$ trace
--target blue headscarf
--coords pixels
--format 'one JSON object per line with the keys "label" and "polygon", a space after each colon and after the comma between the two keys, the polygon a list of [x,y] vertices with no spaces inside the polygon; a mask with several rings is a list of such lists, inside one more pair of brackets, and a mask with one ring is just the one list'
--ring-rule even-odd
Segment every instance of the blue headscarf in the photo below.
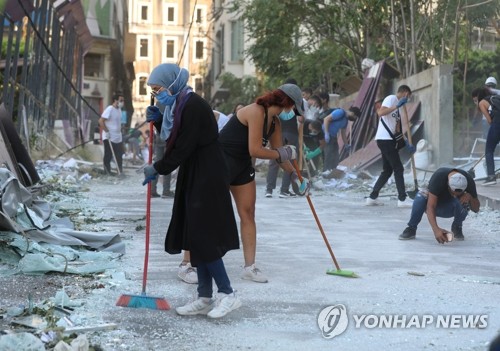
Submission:
{"label": "blue headscarf", "polygon": [[[189,77],[189,72],[184,68],[180,68],[178,65],[169,63],[163,63],[154,68],[149,77],[147,84],[148,86],[155,85],[161,86],[170,90],[172,95],[176,96],[183,90],[187,89],[187,84]],[[164,112],[160,136],[162,140],[167,140],[170,135],[173,125],[174,118],[173,113],[176,103],[171,106],[166,106]]]}

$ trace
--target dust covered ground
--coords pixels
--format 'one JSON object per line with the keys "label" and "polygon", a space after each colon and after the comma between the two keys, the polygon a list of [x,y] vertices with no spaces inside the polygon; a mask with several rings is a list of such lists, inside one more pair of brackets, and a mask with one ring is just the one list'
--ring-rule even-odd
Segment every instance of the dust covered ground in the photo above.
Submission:
{"label": "dust covered ground", "polygon": [[[269,284],[260,284],[239,279],[243,263],[242,250],[231,251],[224,259],[233,286],[242,299],[243,306],[220,320],[210,320],[203,316],[186,317],[176,316],[174,309],[163,311],[116,307],[115,303],[122,294],[137,294],[141,291],[144,248],[146,188],[141,185],[142,176],[129,169],[125,179],[95,178],[84,184],[78,194],[58,199],[54,207],[95,219],[79,225],[82,230],[118,232],[126,244],[127,254],[116,262],[116,267],[99,274],[84,276],[57,274],[0,277],[0,305],[4,310],[25,303],[29,294],[36,303],[48,298],[64,287],[71,299],[83,301],[83,306],[75,308],[71,318],[80,325],[116,324],[116,330],[85,333],[90,342],[104,350],[302,350],[322,349],[357,350],[369,348],[375,350],[485,350],[500,328],[500,263],[498,259],[500,244],[500,213],[483,207],[478,214],[471,214],[464,224],[465,241],[439,245],[435,240],[425,217],[417,233],[417,240],[401,241],[396,239],[406,225],[411,209],[397,209],[395,196],[382,197],[386,206],[364,207],[364,198],[369,192],[373,180],[352,179],[322,191],[314,190],[311,199],[341,267],[356,272],[361,278],[354,279],[324,274],[333,264],[305,198],[264,198],[265,182],[263,173],[258,173],[256,214],[258,234],[257,265],[269,278]],[[154,198],[152,202],[151,249],[147,291],[148,295],[163,297],[174,307],[185,304],[196,296],[196,287],[182,282],[176,276],[181,257],[167,255],[163,250],[163,242],[171,211],[172,199]],[[325,307],[345,305],[348,324],[344,332],[332,338],[324,338],[318,324],[318,316]],[[383,328],[370,323],[381,316],[405,316],[409,319],[414,316],[432,316],[434,322],[424,326]],[[486,325],[476,323],[467,328],[436,325],[436,319],[452,315],[486,316]],[[9,317],[4,314],[0,322],[2,329],[10,329]],[[356,320],[363,316],[372,316],[368,324],[356,325]],[[388,185],[386,194],[396,194],[394,185]],[[451,227],[451,220],[440,219],[438,223]]]}

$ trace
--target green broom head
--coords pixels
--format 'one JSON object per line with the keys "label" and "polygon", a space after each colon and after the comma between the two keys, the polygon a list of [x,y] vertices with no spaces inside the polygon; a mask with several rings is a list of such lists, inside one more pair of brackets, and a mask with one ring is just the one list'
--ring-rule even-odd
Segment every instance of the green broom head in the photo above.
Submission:
{"label": "green broom head", "polygon": [[160,310],[169,310],[170,306],[167,301],[163,298],[159,297],[153,297],[143,294],[141,295],[121,295],[116,304],[116,306],[135,308],[144,308]]}
{"label": "green broom head", "polygon": [[346,277],[355,278],[359,278],[359,276],[355,273],[353,271],[337,269],[328,269],[326,272],[326,274],[332,275],[336,275]]}

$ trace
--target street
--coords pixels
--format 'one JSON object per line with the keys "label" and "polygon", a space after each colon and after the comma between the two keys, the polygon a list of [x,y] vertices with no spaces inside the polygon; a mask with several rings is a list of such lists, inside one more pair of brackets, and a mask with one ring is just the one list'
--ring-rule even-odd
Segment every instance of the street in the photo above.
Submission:
{"label": "street", "polygon": [[[89,334],[89,339],[107,350],[302,350],[323,349],[356,350],[369,348],[373,350],[485,350],[500,329],[500,277],[498,211],[481,210],[479,214],[471,214],[464,224],[465,241],[439,245],[435,240],[425,217],[418,228],[416,240],[404,241],[397,240],[409,217],[410,209],[398,209],[394,198],[385,198],[386,206],[363,207],[369,184],[349,190],[314,191],[311,199],[341,267],[355,272],[361,277],[356,279],[324,274],[334,266],[305,198],[264,198],[265,180],[260,172],[257,178],[257,266],[269,277],[269,284],[260,284],[239,279],[243,264],[242,249],[230,252],[224,259],[233,286],[243,301],[243,306],[220,320],[210,320],[203,316],[187,317],[177,316],[174,310],[162,311],[115,307],[115,302],[121,294],[138,294],[141,290],[144,244],[144,229],[138,230],[131,220],[145,217],[146,187],[141,186],[142,176],[127,169],[128,178],[124,179],[91,180],[91,191],[83,195],[87,198],[80,206],[92,208],[96,214],[114,220],[98,224],[109,231],[119,231],[127,246],[127,253],[119,263],[120,267],[102,278],[105,289],[96,289],[85,298],[86,302],[80,313],[89,321],[118,324],[118,330]],[[163,251],[163,244],[173,199],[154,198],[152,202],[151,249],[147,291],[148,295],[163,297],[174,307],[185,304],[196,296],[196,286],[182,283],[176,275],[181,256],[170,256]],[[344,333],[329,339],[324,338],[318,324],[318,315],[326,307],[342,304],[346,307],[349,325]],[[376,319],[388,315],[404,317],[431,315],[435,322],[424,326],[401,323],[386,327],[373,326]],[[487,327],[456,328],[461,324],[436,326],[437,318],[458,318],[452,315],[464,315],[486,319]],[[372,316],[356,328],[356,319],[362,315]],[[123,271],[131,280],[117,279]],[[439,223],[451,224],[451,220],[440,219]]]}

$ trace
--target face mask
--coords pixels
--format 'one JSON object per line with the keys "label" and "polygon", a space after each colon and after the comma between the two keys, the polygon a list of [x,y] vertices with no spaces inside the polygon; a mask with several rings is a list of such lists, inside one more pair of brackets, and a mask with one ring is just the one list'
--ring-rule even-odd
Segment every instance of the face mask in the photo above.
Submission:
{"label": "face mask", "polygon": [[294,116],[295,118],[295,113],[293,110],[293,109],[288,112],[282,111],[278,116],[281,120],[286,121],[292,119]]}
{"label": "face mask", "polygon": [[172,106],[176,100],[177,94],[173,95],[171,95],[166,91],[168,90],[164,90],[155,95],[156,98],[160,104],[168,106]]}
{"label": "face mask", "polygon": [[309,135],[314,136],[316,136],[320,133],[317,131],[309,131]]}
{"label": "face mask", "polygon": [[120,109],[124,107],[124,102],[120,102],[119,101],[118,106]]}

